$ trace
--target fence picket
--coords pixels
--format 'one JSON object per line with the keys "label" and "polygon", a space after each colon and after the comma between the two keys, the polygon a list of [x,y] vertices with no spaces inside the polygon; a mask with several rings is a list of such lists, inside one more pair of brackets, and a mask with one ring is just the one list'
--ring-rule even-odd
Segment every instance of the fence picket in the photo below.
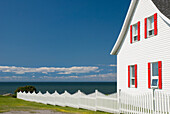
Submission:
{"label": "fence picket", "polygon": [[137,96],[137,105],[138,103],[137,108],[137,112],[141,113],[140,112],[140,96]]}
{"label": "fence picket", "polygon": [[[142,101],[142,113],[144,114],[144,99],[145,98],[141,97]],[[143,97],[143,94],[142,95]]]}
{"label": "fence picket", "polygon": [[166,103],[164,93],[162,93],[162,113],[165,113],[165,101]]}
{"label": "fence picket", "polygon": [[156,100],[155,98],[156,102],[156,109],[155,113],[157,113],[159,109],[158,98],[158,92],[155,92]]}
{"label": "fence picket", "polygon": [[150,102],[150,114],[152,114],[153,108],[153,93],[151,93],[150,96],[151,101]]}
{"label": "fence picket", "polygon": [[150,94],[146,93],[146,113],[149,114],[149,106],[148,95]]}
{"label": "fence picket", "polygon": [[169,98],[168,94],[166,94],[167,98],[167,114],[169,114]]}
{"label": "fence picket", "polygon": [[168,95],[164,94],[165,98],[165,114],[169,113],[167,111],[167,96]]}
{"label": "fence picket", "polygon": [[[17,98],[29,101],[39,102],[39,103],[55,105],[64,106],[68,106],[76,108],[82,108],[96,111],[96,110],[108,112],[113,113],[117,113],[136,114],[162,114],[160,113],[166,114],[170,114],[170,94],[160,91],[154,91],[154,98],[153,96],[153,92],[144,93],[139,95],[134,95],[123,92],[120,92],[118,98],[116,94],[109,95],[105,95],[96,90],[95,93],[94,93],[87,95],[83,93],[79,90],[79,91],[73,94],[71,94],[66,91],[62,94],[58,94],[57,90],[55,93],[51,94],[48,91],[44,94],[40,93],[42,92],[37,93],[33,92],[34,93],[18,92],[17,94]],[[155,103],[152,102],[155,101]]]}
{"label": "fence picket", "polygon": [[[121,108],[127,109],[127,104],[126,106],[127,100],[126,101],[126,96],[123,92],[123,97],[124,95],[123,100],[124,98],[123,107]],[[123,113],[125,113],[125,110],[123,110]]]}
{"label": "fence picket", "polygon": [[139,112],[142,113],[142,108],[141,110],[142,104],[141,94],[140,96],[139,94],[139,103],[138,101],[139,105]]}

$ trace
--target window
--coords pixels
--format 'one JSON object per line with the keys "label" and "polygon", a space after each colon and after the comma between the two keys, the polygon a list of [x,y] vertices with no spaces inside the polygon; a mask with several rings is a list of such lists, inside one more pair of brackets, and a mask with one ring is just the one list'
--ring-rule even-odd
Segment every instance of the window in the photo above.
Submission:
{"label": "window", "polygon": [[147,24],[148,28],[148,36],[153,36],[154,34],[154,16],[152,16],[148,18],[148,26]]}
{"label": "window", "polygon": [[137,64],[133,65],[129,65],[128,68],[128,87],[131,88],[129,87],[133,87],[137,88]]}
{"label": "window", "polygon": [[153,36],[157,35],[158,30],[157,21],[157,13],[156,13],[150,17],[144,19],[144,27],[145,25],[144,32],[144,37],[147,38],[151,36]]}
{"label": "window", "polygon": [[153,62],[155,63],[151,63],[151,87],[154,88],[158,88],[158,62]]}
{"label": "window", "polygon": [[135,85],[135,66],[133,65],[134,66],[130,66],[130,77],[131,87],[134,87]]}
{"label": "window", "polygon": [[140,41],[140,21],[137,21],[139,22],[133,25],[130,25],[130,43],[137,42],[135,41]]}
{"label": "window", "polygon": [[134,24],[136,25],[133,25],[133,31],[132,29],[133,33],[132,31],[133,35],[132,42],[134,42],[138,41],[138,24]]}

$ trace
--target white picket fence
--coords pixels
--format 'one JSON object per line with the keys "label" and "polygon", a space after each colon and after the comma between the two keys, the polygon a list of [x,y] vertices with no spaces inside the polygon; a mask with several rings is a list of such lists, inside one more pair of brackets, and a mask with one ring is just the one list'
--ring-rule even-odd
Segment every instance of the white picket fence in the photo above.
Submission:
{"label": "white picket fence", "polygon": [[119,105],[119,109],[121,113],[125,113],[142,114],[170,114],[170,104],[169,97],[170,99],[170,94],[165,93],[161,92],[155,91],[153,95],[153,92],[150,92],[138,95],[128,94],[124,92],[121,92],[120,94]]}
{"label": "white picket fence", "polygon": [[113,113],[120,113],[139,114],[170,114],[170,94],[165,93],[156,91],[154,93],[150,92],[138,95],[128,94],[124,92],[120,92],[119,97],[117,97],[117,94],[106,95],[101,93],[96,90],[95,93],[89,94],[87,95],[83,93],[80,90],[74,94],[71,94],[66,91],[62,94],[57,94],[59,93],[55,91],[53,94],[51,94],[47,92],[43,94],[40,92],[36,94],[34,91],[32,94],[30,93],[21,92],[17,93],[17,98],[29,101],[32,101],[40,103],[47,104],[62,106],[67,106],[77,108],[81,108],[96,111],[98,110]]}
{"label": "white picket fence", "polygon": [[95,93],[89,94],[87,95],[83,93],[79,90],[79,91],[73,94],[71,94],[66,91],[62,94],[60,94],[57,92],[56,91],[52,94],[51,95],[48,91],[44,94],[43,94],[40,92],[36,94],[34,91],[32,94],[28,92],[29,93],[21,92],[17,93],[17,98],[22,99],[28,101],[32,101],[45,104],[48,104],[62,106],[67,106],[77,108],[81,108],[95,111],[100,110],[98,111],[103,111],[113,113],[118,113],[119,111],[117,95],[116,93],[114,94],[106,95],[96,90]]}

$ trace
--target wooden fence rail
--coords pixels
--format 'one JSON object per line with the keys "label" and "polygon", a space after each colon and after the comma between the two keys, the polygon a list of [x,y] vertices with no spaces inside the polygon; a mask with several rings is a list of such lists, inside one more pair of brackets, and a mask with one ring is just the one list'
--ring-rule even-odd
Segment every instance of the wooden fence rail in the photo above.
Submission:
{"label": "wooden fence rail", "polygon": [[145,93],[140,95],[136,95],[128,94],[124,92],[121,92],[120,95],[120,108],[119,106],[120,113],[130,113],[141,114],[170,114],[170,103],[169,101],[170,95],[166,93],[162,92],[155,91],[154,93],[152,92]]}
{"label": "wooden fence rail", "polygon": [[60,94],[57,92],[56,91],[52,94],[51,95],[48,91],[44,94],[40,93],[42,92],[37,93],[33,92],[33,93],[18,92],[17,94],[17,98],[29,101],[32,101],[45,104],[48,104],[62,106],[67,106],[77,108],[81,108],[95,111],[100,110],[98,111],[103,111],[113,113],[119,113],[117,99],[118,101],[116,92],[115,94],[107,95],[103,94],[96,90],[95,93],[89,94],[87,95],[83,93],[79,90],[79,91],[73,94],[71,94],[66,91],[62,94]]}
{"label": "wooden fence rail", "polygon": [[129,94],[125,92],[120,92],[119,97],[117,97],[117,93],[109,95],[106,95],[96,90],[95,93],[89,94],[87,95],[83,93],[79,90],[79,91],[73,94],[71,94],[66,91],[62,94],[60,94],[56,91],[52,94],[51,95],[48,91],[44,94],[40,93],[42,92],[37,93],[33,92],[34,93],[29,93],[21,92],[17,93],[17,98],[29,101],[32,101],[40,103],[47,104],[63,106],[67,106],[77,108],[82,108],[95,111],[100,110],[98,111],[103,111],[112,113],[141,114],[170,114],[170,94],[162,92],[154,91],[155,92],[150,92],[138,95]]}

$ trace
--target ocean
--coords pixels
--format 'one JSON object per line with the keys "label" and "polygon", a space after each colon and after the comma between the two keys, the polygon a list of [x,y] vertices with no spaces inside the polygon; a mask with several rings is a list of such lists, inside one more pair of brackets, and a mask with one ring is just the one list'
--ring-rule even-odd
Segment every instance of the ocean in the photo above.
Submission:
{"label": "ocean", "polygon": [[117,91],[117,83],[115,82],[0,82],[0,96],[1,94],[10,93],[14,93],[15,90],[19,87],[25,86],[27,85],[31,85],[36,87],[37,91],[42,91],[40,92],[45,93],[47,90],[49,93],[53,93],[56,89],[58,92],[58,93],[62,93],[66,90],[70,93],[72,94],[80,90],[85,93],[88,94],[93,93],[96,89],[101,92],[105,94],[109,94],[114,93]]}

